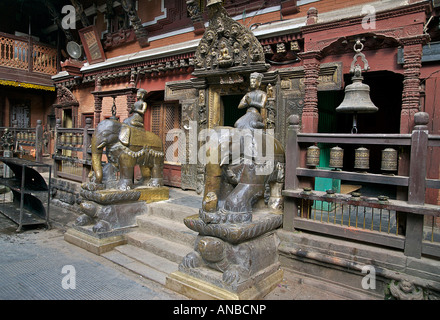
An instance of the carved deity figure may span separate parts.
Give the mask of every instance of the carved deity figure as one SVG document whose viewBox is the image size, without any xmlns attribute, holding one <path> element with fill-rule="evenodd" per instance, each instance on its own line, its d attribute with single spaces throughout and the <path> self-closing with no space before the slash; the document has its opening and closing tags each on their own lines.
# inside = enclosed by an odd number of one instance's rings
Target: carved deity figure
<svg viewBox="0 0 440 320">
<path fill-rule="evenodd" d="M 220 55 L 218 59 L 219 64 L 222 68 L 231 66 L 233 63 L 233 61 L 231 55 L 229 54 L 229 50 L 225 42 L 221 42 L 220 47 Z"/>
<path fill-rule="evenodd" d="M 251 91 L 246 94 L 242 99 L 239 104 L 238 109 L 248 108 L 247 113 L 236 122 L 235 127 L 242 129 L 246 128 L 253 129 L 260 129 L 264 128 L 263 121 L 258 109 L 264 109 L 266 105 L 267 101 L 267 92 L 260 90 L 261 83 L 263 76 L 261 73 L 252 73 L 250 77 L 250 87 Z"/>
</svg>

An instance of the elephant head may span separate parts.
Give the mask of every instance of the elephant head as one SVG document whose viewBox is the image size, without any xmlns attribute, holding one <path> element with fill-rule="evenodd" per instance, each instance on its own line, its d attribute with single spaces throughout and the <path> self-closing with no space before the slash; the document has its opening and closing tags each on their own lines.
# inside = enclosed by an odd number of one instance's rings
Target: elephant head
<svg viewBox="0 0 440 320">
<path fill-rule="evenodd" d="M 102 155 L 104 147 L 107 147 L 107 150 L 112 146 L 119 141 L 119 137 L 121 126 L 121 122 L 111 119 L 107 119 L 100 122 L 97 127 L 91 141 L 92 161 L 92 167 L 95 173 L 95 181 L 97 184 L 101 184 L 103 180 Z"/>
</svg>

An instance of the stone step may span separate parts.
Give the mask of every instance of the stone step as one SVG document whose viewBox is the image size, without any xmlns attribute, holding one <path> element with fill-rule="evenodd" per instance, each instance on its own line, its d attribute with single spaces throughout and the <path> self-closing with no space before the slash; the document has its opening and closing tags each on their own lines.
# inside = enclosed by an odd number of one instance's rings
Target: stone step
<svg viewBox="0 0 440 320">
<path fill-rule="evenodd" d="M 149 204 L 148 209 L 148 214 L 154 216 L 168 219 L 182 223 L 185 218 L 199 213 L 199 209 L 167 202 L 153 203 Z"/>
<path fill-rule="evenodd" d="M 133 246 L 143 249 L 163 258 L 167 259 L 171 261 L 179 264 L 187 254 L 193 251 L 193 246 L 190 246 L 178 243 L 155 236 L 153 236 L 144 232 L 137 231 L 133 231 L 126 235 L 127 243 Z"/>
<path fill-rule="evenodd" d="M 132 245 L 126 244 L 128 245 L 124 245 L 116 247 L 115 250 L 123 254 L 128 257 L 146 265 L 159 271 L 165 273 L 172 273 L 178 269 L 178 264 L 141 248 L 136 247 Z"/>
<path fill-rule="evenodd" d="M 120 246 L 118 250 L 115 249 L 101 255 L 114 263 L 115 263 L 134 273 L 151 280 L 157 282 L 162 285 L 165 285 L 168 272 L 166 273 L 141 262 L 137 259 L 140 257 L 145 257 L 144 252 L 138 253 L 136 257 L 130 257 L 123 253 L 119 249 L 124 246 Z M 149 258 L 153 261 L 157 260 L 154 258 Z M 139 250 L 143 250 L 138 248 L 137 248 Z"/>
<path fill-rule="evenodd" d="M 190 229 L 184 225 L 183 221 L 179 222 L 172 220 L 151 215 L 147 214 L 148 215 L 143 215 L 137 216 L 137 223 L 139 227 L 139 232 L 143 232 L 151 235 L 163 238 L 170 241 L 182 244 L 188 246 L 193 247 L 195 241 L 198 234 Z"/>
</svg>

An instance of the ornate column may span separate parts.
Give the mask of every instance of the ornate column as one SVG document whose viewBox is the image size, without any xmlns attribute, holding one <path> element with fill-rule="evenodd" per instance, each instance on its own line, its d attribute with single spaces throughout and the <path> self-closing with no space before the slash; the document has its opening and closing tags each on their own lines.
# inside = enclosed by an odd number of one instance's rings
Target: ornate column
<svg viewBox="0 0 440 320">
<path fill-rule="evenodd" d="M 102 110 L 102 97 L 97 96 L 99 95 L 94 95 L 94 127 L 96 128 L 100 121 L 100 118 Z M 95 91 L 100 91 L 102 90 L 101 83 L 101 78 L 98 76 L 97 75 L 95 82 Z"/>
<path fill-rule="evenodd" d="M 401 41 L 404 47 L 404 77 L 403 86 L 402 103 L 401 118 L 400 133 L 410 133 L 414 126 L 414 114 L 420 111 L 420 94 L 421 90 L 420 85 L 420 76 L 422 52 L 422 47 L 426 39 L 424 36 L 418 36 L 416 37 L 401 39 Z"/>
<path fill-rule="evenodd" d="M 302 132 L 309 133 L 313 133 L 318 132 L 318 80 L 320 68 L 320 52 L 316 51 L 312 51 L 301 54 L 304 63 L 303 63 L 305 75 L 304 81 L 305 89 L 304 104 L 302 116 Z"/>
<path fill-rule="evenodd" d="M 126 97 L 127 105 L 127 114 L 129 115 L 132 109 L 132 107 L 136 101 L 137 100 L 137 96 L 136 92 L 131 92 L 133 93 L 128 93 Z"/>
</svg>

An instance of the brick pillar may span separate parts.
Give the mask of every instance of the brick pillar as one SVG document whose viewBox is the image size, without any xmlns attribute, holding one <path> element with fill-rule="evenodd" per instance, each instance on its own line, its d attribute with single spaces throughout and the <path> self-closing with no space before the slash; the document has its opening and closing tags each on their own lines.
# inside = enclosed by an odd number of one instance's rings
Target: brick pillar
<svg viewBox="0 0 440 320">
<path fill-rule="evenodd" d="M 411 133 L 414 126 L 414 117 L 415 113 L 419 112 L 420 104 L 420 75 L 422 51 L 423 42 L 424 38 L 420 37 L 404 39 L 401 40 L 404 46 L 404 79 L 403 83 L 402 106 L 401 115 L 400 134 Z"/>
<path fill-rule="evenodd" d="M 320 52 L 308 52 L 301 55 L 303 59 L 304 63 L 303 63 L 305 75 L 304 81 L 305 89 L 304 104 L 302 116 L 302 132 L 307 133 L 314 133 L 318 132 L 318 121 L 319 117 L 318 112 L 318 80 L 320 68 Z"/>
</svg>

